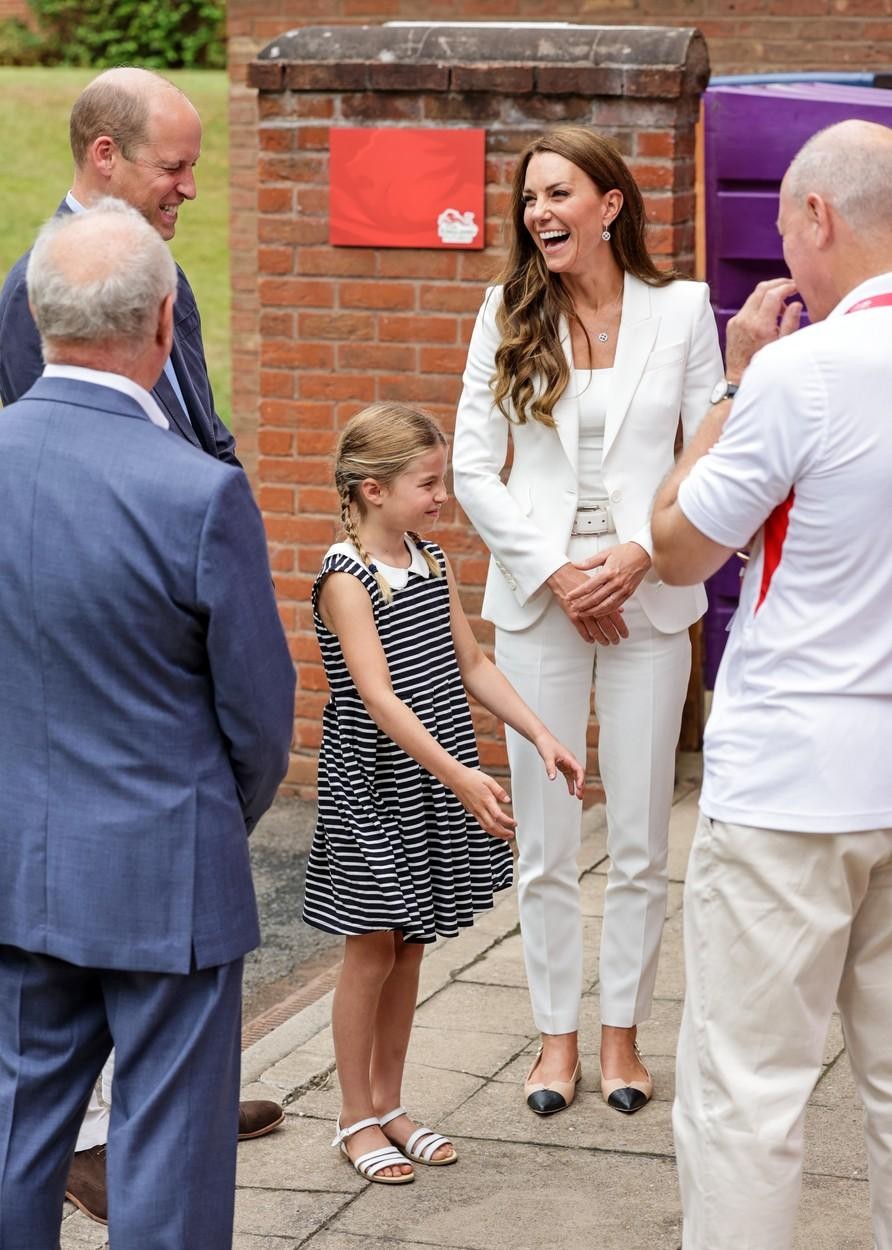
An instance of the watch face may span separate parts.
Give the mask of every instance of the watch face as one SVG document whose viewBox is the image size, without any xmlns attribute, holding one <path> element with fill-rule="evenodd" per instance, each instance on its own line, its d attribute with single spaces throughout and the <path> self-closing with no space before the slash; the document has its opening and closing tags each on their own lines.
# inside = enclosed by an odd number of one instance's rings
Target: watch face
<svg viewBox="0 0 892 1250">
<path fill-rule="evenodd" d="M 729 384 L 724 377 L 716 385 L 711 394 L 711 403 L 719 403 L 726 397 L 729 391 Z"/>
</svg>

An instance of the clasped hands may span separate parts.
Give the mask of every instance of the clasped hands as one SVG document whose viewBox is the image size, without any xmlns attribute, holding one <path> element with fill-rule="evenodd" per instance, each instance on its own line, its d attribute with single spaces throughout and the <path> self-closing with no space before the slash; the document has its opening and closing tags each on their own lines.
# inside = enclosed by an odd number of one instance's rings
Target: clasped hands
<svg viewBox="0 0 892 1250">
<path fill-rule="evenodd" d="M 630 635 L 623 617 L 623 604 L 633 594 L 651 566 L 651 558 L 637 542 L 626 542 L 577 562 L 567 562 L 547 579 L 547 583 L 583 641 L 606 645 L 617 644 Z"/>
</svg>

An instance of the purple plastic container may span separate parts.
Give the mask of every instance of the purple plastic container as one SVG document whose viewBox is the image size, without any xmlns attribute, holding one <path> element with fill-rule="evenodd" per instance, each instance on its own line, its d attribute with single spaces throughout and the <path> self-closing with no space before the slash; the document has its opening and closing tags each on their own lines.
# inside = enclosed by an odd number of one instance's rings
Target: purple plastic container
<svg viewBox="0 0 892 1250">
<path fill-rule="evenodd" d="M 788 274 L 776 225 L 780 182 L 793 156 L 808 138 L 822 128 L 851 117 L 892 125 L 892 91 L 842 82 L 785 81 L 714 85 L 704 94 L 704 175 L 707 275 L 722 344 L 727 323 L 759 281 Z M 727 626 L 738 602 L 741 562 L 735 557 L 706 582 L 709 605 L 704 622 L 704 686 L 711 689 L 725 645 Z"/>
</svg>

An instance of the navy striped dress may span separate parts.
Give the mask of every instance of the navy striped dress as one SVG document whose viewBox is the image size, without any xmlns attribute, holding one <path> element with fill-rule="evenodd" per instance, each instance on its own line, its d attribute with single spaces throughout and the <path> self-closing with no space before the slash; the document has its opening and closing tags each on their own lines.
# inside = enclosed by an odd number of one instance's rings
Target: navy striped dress
<svg viewBox="0 0 892 1250">
<path fill-rule="evenodd" d="M 323 580 L 332 571 L 356 576 L 368 592 L 395 693 L 412 709 L 424 726 L 452 756 L 471 767 L 479 765 L 474 732 L 452 640 L 447 579 L 434 577 L 421 553 L 407 540 L 413 555 L 405 586 L 394 589 L 392 604 L 386 603 L 375 579 L 349 544 L 338 544 L 327 553 L 313 590 L 314 620 L 331 695 L 324 711 L 318 775 L 318 820 L 309 859 L 303 917 L 311 926 L 342 935 L 398 930 L 406 941 L 429 942 L 471 925 L 477 912 L 492 907 L 494 891 L 509 887 L 514 873 L 510 844 L 486 834 L 453 793 L 378 729 L 366 710 L 347 669 L 337 637 L 326 628 L 318 612 L 318 593 Z M 444 555 L 436 544 L 423 543 L 445 571 Z"/>
</svg>

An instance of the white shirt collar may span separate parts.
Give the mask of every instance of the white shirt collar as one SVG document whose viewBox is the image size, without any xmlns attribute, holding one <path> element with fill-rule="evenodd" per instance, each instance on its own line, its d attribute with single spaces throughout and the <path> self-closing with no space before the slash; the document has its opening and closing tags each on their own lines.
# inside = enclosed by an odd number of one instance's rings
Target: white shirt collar
<svg viewBox="0 0 892 1250">
<path fill-rule="evenodd" d="M 85 211 L 85 206 L 83 205 L 76 199 L 71 190 L 66 193 L 65 200 L 70 210 L 74 213 L 79 213 Z"/>
<path fill-rule="evenodd" d="M 43 376 L 83 381 L 88 383 L 113 389 L 129 396 L 139 404 L 152 424 L 166 430 L 170 428 L 169 423 L 152 395 L 132 379 L 115 373 L 67 364 L 47 364 L 44 369 Z"/>
<path fill-rule="evenodd" d="M 431 570 L 421 550 L 406 536 L 404 540 L 411 557 L 409 566 L 403 567 L 391 566 L 377 560 L 373 562 L 382 573 L 393 589 L 401 589 L 408 583 L 409 573 L 413 572 L 426 579 L 431 576 Z M 360 559 L 357 550 L 351 542 L 345 541 L 334 544 L 327 554 L 331 554 L 336 552 L 346 554 L 355 559 Z"/>
<path fill-rule="evenodd" d="M 863 299 L 877 294 L 892 293 L 892 273 L 882 273 L 868 279 L 846 294 L 828 315 L 828 318 L 843 315 L 856 303 Z"/>
</svg>

